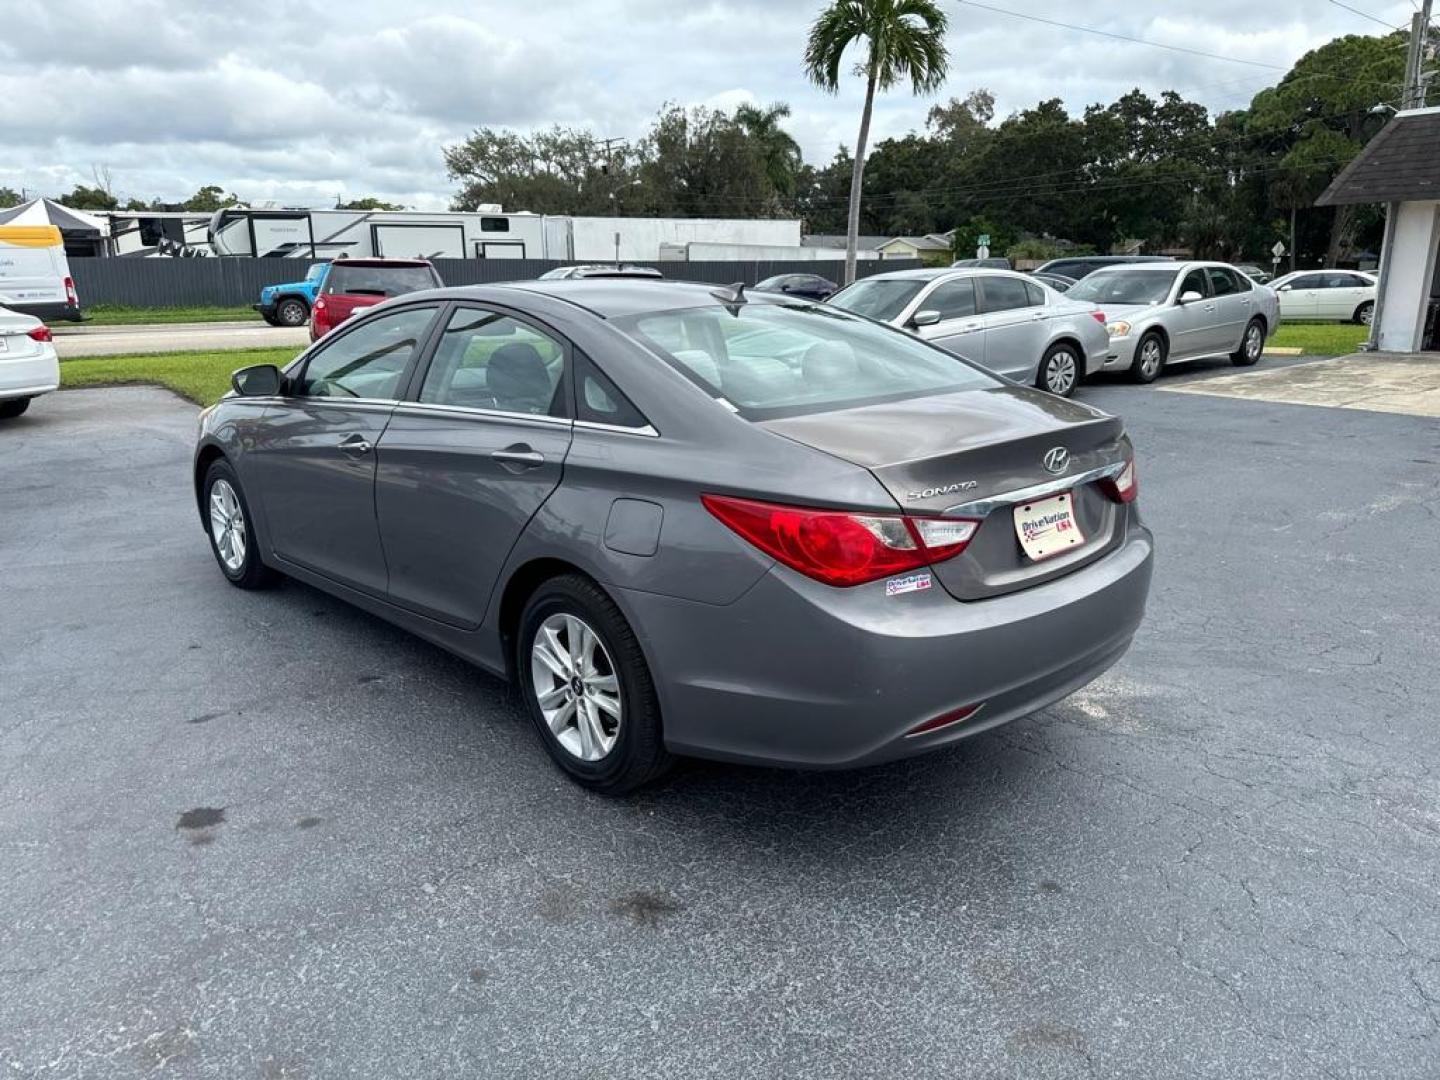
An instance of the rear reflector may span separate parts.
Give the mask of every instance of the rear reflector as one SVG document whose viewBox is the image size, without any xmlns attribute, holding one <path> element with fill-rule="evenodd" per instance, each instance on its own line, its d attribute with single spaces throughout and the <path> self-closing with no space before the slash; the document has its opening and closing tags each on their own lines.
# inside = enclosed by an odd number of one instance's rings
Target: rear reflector
<svg viewBox="0 0 1440 1080">
<path fill-rule="evenodd" d="M 701 500 L 708 511 L 733 531 L 780 562 L 826 584 L 843 587 L 859 585 L 952 558 L 964 550 L 980 524 L 972 520 L 909 517 L 901 515 L 852 513 L 786 506 L 706 493 Z"/>
<path fill-rule="evenodd" d="M 1105 480 L 1101 485 L 1106 494 L 1115 501 L 1121 503 L 1131 503 L 1138 494 L 1138 475 L 1133 457 L 1119 475 L 1112 479 Z"/>
<path fill-rule="evenodd" d="M 46 326 L 43 325 L 27 331 L 27 336 L 37 342 L 51 342 L 53 339 L 52 331 Z"/>
<path fill-rule="evenodd" d="M 917 726 L 906 733 L 906 737 L 913 737 L 934 732 L 965 720 L 974 715 L 982 707 L 983 703 L 970 705 L 941 714 Z"/>
</svg>

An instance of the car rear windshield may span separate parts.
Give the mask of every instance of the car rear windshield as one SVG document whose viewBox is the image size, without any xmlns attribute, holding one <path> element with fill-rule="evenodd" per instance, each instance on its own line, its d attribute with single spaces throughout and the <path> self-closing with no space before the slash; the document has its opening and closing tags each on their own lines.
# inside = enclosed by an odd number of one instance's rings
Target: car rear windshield
<svg viewBox="0 0 1440 1080">
<path fill-rule="evenodd" d="M 617 319 L 614 325 L 660 355 L 709 394 L 729 404 L 746 419 L 761 420 L 1000 385 L 998 381 L 951 354 L 907 335 L 823 306 L 754 303 L 664 311 Z"/>
<path fill-rule="evenodd" d="M 394 296 L 436 287 L 437 283 L 430 268 L 423 266 L 371 266 L 334 263 L 327 280 L 326 292 L 334 294 L 353 294 Z"/>
<path fill-rule="evenodd" d="M 864 279 L 849 286 L 830 298 L 828 304 L 881 321 L 893 321 L 928 282 L 916 279 L 891 279 Z"/>
<path fill-rule="evenodd" d="M 1156 304 L 1164 301 L 1178 274 L 1178 269 L 1154 269 L 1137 266 L 1101 270 L 1087 276 L 1068 291 L 1066 298 L 1103 304 Z"/>
</svg>

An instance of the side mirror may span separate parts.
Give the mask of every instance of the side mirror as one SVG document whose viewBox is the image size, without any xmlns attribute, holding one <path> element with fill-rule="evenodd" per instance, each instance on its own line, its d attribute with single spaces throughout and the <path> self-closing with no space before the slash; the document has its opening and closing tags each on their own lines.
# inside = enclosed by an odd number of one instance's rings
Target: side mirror
<svg viewBox="0 0 1440 1080">
<path fill-rule="evenodd" d="M 238 395 L 248 397 L 273 396 L 279 393 L 283 382 L 283 376 L 278 367 L 268 364 L 262 364 L 239 369 L 232 374 L 231 386 Z"/>
<path fill-rule="evenodd" d="M 792 286 L 787 283 L 782 285 L 780 291 L 784 293 L 789 293 L 793 291 Z"/>
<path fill-rule="evenodd" d="M 1283 284 L 1278 287 L 1277 292 L 1287 292 L 1292 291 L 1293 287 L 1291 284 Z"/>
<path fill-rule="evenodd" d="M 1190 290 L 1183 293 L 1179 298 L 1178 302 L 1181 306 L 1191 303 L 1203 300 L 1203 295 L 1199 292 L 1194 290 Z"/>
<path fill-rule="evenodd" d="M 916 312 L 910 319 L 910 325 L 915 328 L 919 328 L 936 324 L 941 320 L 941 312 L 931 309 L 924 309 Z"/>
</svg>

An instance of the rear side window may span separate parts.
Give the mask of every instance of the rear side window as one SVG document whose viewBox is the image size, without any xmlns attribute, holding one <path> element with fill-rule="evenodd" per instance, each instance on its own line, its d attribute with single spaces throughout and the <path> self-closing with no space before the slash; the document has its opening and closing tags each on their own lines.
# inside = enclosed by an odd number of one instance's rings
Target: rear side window
<svg viewBox="0 0 1440 1080">
<path fill-rule="evenodd" d="M 395 296 L 436 287 L 437 283 L 431 269 L 426 266 L 379 266 L 349 265 L 343 262 L 335 262 L 326 281 L 325 292 L 332 294 Z"/>
<path fill-rule="evenodd" d="M 419 398 L 424 403 L 532 415 L 545 415 L 560 412 L 557 393 L 564 371 L 564 346 L 553 337 L 511 317 L 479 308 L 457 308 L 448 322 L 424 379 Z"/>
<path fill-rule="evenodd" d="M 1340 273 L 1332 273 L 1324 275 L 1324 288 L 1348 288 L 1367 287 L 1370 283 L 1355 275 Z"/>
<path fill-rule="evenodd" d="M 977 308 L 975 289 L 973 279 L 966 278 L 945 282 L 936 287 L 920 304 L 923 309 L 939 311 L 942 320 L 972 316 L 976 314 Z"/>
<path fill-rule="evenodd" d="M 648 427 L 648 421 L 605 374 L 586 356 L 576 352 L 574 365 L 576 394 L 576 418 L 580 421 L 634 429 Z"/>
<path fill-rule="evenodd" d="M 1322 275 L 1318 274 L 1309 274 L 1307 275 L 1302 275 L 1287 282 L 1293 289 L 1315 289 L 1324 287 L 1324 279 Z"/>
<path fill-rule="evenodd" d="M 1212 290 L 1214 296 L 1219 297 L 1236 293 L 1241 290 L 1235 274 L 1223 268 L 1213 267 L 1207 270 Z"/>
<path fill-rule="evenodd" d="M 981 279 L 982 311 L 988 313 L 1010 310 L 1032 306 L 1032 301 L 1025 282 L 1016 278 L 986 277 Z"/>
<path fill-rule="evenodd" d="M 1029 298 L 1030 306 L 1042 306 L 1046 301 L 1044 292 L 1038 285 L 1027 282 L 1023 284 Z"/>
</svg>

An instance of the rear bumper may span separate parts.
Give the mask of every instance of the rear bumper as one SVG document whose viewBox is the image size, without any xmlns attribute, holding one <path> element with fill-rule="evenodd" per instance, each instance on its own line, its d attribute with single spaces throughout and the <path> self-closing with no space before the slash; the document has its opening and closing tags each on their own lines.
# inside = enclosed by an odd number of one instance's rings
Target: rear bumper
<svg viewBox="0 0 1440 1080">
<path fill-rule="evenodd" d="M 777 566 L 735 603 L 719 607 L 629 590 L 619 597 L 645 645 L 662 703 L 667 745 L 677 753 L 734 761 L 817 768 L 839 768 L 873 764 L 935 749 L 1041 709 L 1095 679 L 1124 654 L 1143 616 L 1152 567 L 1152 537 L 1135 521 L 1125 542 L 1110 555 L 1054 582 L 990 600 L 960 603 L 939 587 L 887 598 L 883 581 L 853 589 L 832 589 Z M 927 735 L 906 736 L 914 727 L 947 711 L 984 702 L 973 717 Z"/>
<path fill-rule="evenodd" d="M 84 319 L 79 306 L 61 302 L 30 303 L 12 302 L 4 305 L 9 310 L 38 318 L 46 322 L 66 321 L 79 322 Z"/>
<path fill-rule="evenodd" d="M 0 400 L 37 396 L 58 389 L 60 380 L 58 358 L 52 346 L 38 354 L 21 358 L 5 358 L 4 354 L 0 354 Z"/>
</svg>

